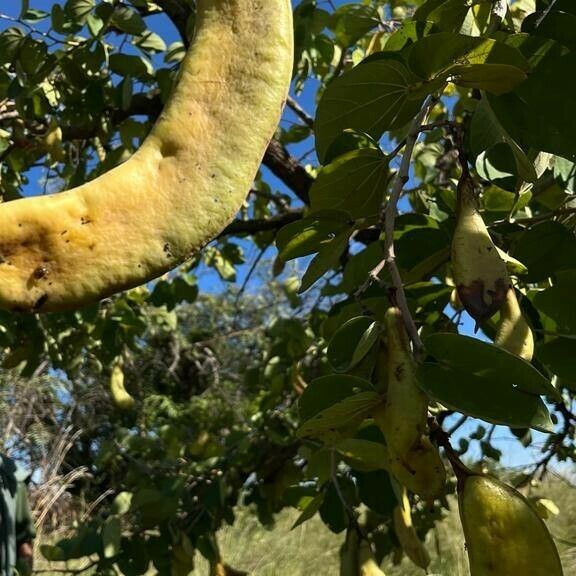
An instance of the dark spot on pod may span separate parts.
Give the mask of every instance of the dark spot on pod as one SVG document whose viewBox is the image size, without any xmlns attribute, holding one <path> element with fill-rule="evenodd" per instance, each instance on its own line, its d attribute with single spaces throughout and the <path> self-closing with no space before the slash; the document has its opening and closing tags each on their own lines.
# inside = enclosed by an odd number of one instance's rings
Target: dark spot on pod
<svg viewBox="0 0 576 576">
<path fill-rule="evenodd" d="M 61 232 L 61 235 L 64 235 L 68 233 L 68 230 L 65 230 Z"/>
<path fill-rule="evenodd" d="M 33 308 L 36 312 L 37 311 L 45 304 L 48 299 L 48 294 L 44 293 L 35 303 Z"/>
<path fill-rule="evenodd" d="M 81 224 L 84 225 L 90 224 L 93 221 L 90 218 L 86 217 L 81 217 Z"/>
<path fill-rule="evenodd" d="M 34 270 L 33 275 L 34 279 L 39 280 L 46 277 L 48 274 L 48 269 L 45 265 L 40 265 Z"/>
<path fill-rule="evenodd" d="M 24 225 L 21 223 L 19 223 L 18 226 L 20 228 Z"/>
<path fill-rule="evenodd" d="M 92 251 L 95 249 L 95 244 L 90 244 L 89 246 L 89 250 Z"/>
<path fill-rule="evenodd" d="M 481 323 L 491 317 L 501 309 L 506 299 L 507 292 L 510 286 L 504 279 L 499 279 L 495 284 L 495 290 L 485 290 L 484 282 L 481 280 L 476 280 L 468 286 L 460 285 L 457 286 L 457 292 L 464 307 L 467 311 L 477 323 Z M 490 301 L 486 302 L 485 294 L 489 296 Z"/>
</svg>

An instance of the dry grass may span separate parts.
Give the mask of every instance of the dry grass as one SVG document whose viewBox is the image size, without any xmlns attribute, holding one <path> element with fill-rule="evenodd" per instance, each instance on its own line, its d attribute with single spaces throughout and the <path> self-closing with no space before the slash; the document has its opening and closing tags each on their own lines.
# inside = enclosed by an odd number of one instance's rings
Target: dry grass
<svg viewBox="0 0 576 576">
<path fill-rule="evenodd" d="M 223 555 L 227 562 L 236 568 L 248 571 L 251 576 L 338 576 L 338 552 L 343 536 L 331 533 L 317 517 L 294 530 L 289 530 L 298 514 L 287 510 L 279 516 L 276 527 L 270 531 L 263 529 L 252 516 L 239 515 L 237 524 L 222 531 L 219 536 Z M 531 494 L 552 499 L 560 509 L 560 514 L 549 519 L 548 524 L 552 533 L 556 538 L 564 567 L 565 576 L 576 576 L 576 488 L 556 478 Z M 430 534 L 426 544 L 433 558 L 429 571 L 430 576 L 469 576 L 468 563 L 456 505 L 454 500 L 453 505 L 444 522 L 439 525 L 436 534 Z M 424 571 L 417 568 L 405 558 L 399 566 L 394 566 L 389 562 L 384 563 L 383 568 L 387 576 L 424 576 Z M 207 565 L 199 560 L 193 576 L 208 576 Z"/>
<path fill-rule="evenodd" d="M 246 570 L 252 576 L 338 576 L 338 552 L 343 536 L 331 533 L 317 517 L 294 530 L 289 530 L 298 514 L 287 510 L 278 516 L 274 530 L 266 530 L 259 524 L 253 515 L 238 513 L 236 524 L 221 531 L 219 538 L 223 556 L 227 562 L 236 568 Z M 545 486 L 534 490 L 531 494 L 552 499 L 560 509 L 560 514 L 549 519 L 548 525 L 557 542 L 563 562 L 565 576 L 576 576 L 576 487 L 559 479 L 551 479 Z M 468 564 L 456 504 L 453 500 L 454 505 L 443 522 L 439 524 L 436 534 L 429 534 L 427 546 L 433 557 L 428 576 L 469 576 Z M 424 576 L 424 571 L 417 568 L 405 558 L 399 566 L 394 566 L 389 562 L 384 563 L 383 568 L 387 576 Z M 199 557 L 193 576 L 208 576 L 208 565 Z M 38 559 L 36 569 L 50 569 L 49 563 Z M 70 568 L 77 568 L 84 564 L 76 562 Z M 89 576 L 93 571 L 87 571 L 84 575 Z M 155 572 L 151 569 L 148 574 L 152 576 Z M 53 576 L 48 572 L 42 576 Z"/>
</svg>

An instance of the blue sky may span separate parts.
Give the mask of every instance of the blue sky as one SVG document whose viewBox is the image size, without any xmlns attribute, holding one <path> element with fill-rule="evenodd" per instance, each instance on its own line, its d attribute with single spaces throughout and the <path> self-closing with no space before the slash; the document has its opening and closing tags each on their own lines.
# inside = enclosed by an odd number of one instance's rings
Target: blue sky
<svg viewBox="0 0 576 576">
<path fill-rule="evenodd" d="M 493 436 L 494 442 L 503 453 L 502 463 L 507 466 L 521 467 L 540 458 L 539 450 L 547 435 L 533 431 L 534 440 L 533 449 L 523 450 L 517 439 L 511 435 L 506 427 L 497 427 Z M 162 15 L 147 18 L 149 27 L 164 38 L 167 44 L 180 39 L 168 18 Z M 214 272 L 207 269 L 201 273 L 199 280 L 202 290 L 217 293 L 224 289 L 224 284 Z M 301 106 L 314 116 L 316 86 L 314 82 L 309 82 L 304 92 L 297 97 Z M 237 284 L 241 285 L 254 259 L 258 256 L 259 250 L 250 243 L 243 243 L 247 264 L 239 269 Z M 459 438 L 465 437 L 480 424 L 489 429 L 490 425 L 472 419 L 453 436 L 456 445 Z M 32 194 L 41 189 L 41 181 L 45 173 L 41 168 L 30 174 L 31 181 L 26 192 Z M 20 11 L 20 2 L 14 0 L 0 5 L 0 13 L 16 18 Z M 55 3 L 64 4 L 63 0 L 56 2 L 52 0 L 30 0 L 30 8 L 49 11 Z M 298 158 L 306 154 L 311 149 L 311 142 L 290 146 L 291 153 Z M 273 188 L 287 192 L 284 185 L 264 168 L 265 179 Z M 283 122 L 286 126 L 299 120 L 289 109 L 285 111 Z M 343 0 L 318 2 L 329 10 L 330 5 L 337 6 L 350 3 Z M 471 333 L 474 326 L 469 318 L 462 327 L 462 332 Z M 301 275 L 305 267 L 305 261 L 296 263 L 295 273 Z M 0 30 L 11 24 L 0 19 Z M 472 447 L 472 454 L 479 455 L 478 445 Z M 253 288 L 258 288 L 258 280 L 254 280 Z M 310 155 L 310 161 L 314 161 L 316 156 Z M 38 29 L 44 29 L 44 25 L 38 25 Z M 292 0 L 295 6 L 300 2 Z M 272 249 L 269 256 L 273 255 Z M 157 64 L 161 64 L 160 58 Z"/>
</svg>

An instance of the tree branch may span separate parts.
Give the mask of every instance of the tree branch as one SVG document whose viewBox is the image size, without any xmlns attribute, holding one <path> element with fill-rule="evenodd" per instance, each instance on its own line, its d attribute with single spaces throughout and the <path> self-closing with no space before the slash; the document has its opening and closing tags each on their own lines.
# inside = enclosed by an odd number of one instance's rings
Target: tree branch
<svg viewBox="0 0 576 576">
<path fill-rule="evenodd" d="M 272 217 L 267 219 L 242 220 L 238 219 L 229 224 L 219 236 L 219 238 L 230 235 L 251 234 L 268 231 L 276 231 L 288 224 L 299 220 L 303 217 L 304 209 L 296 209 Z"/>
<path fill-rule="evenodd" d="M 296 159 L 290 155 L 287 149 L 277 140 L 273 139 L 270 143 L 264 157 L 263 163 L 276 176 L 286 184 L 298 197 L 305 204 L 309 204 L 309 191 L 314 181 L 314 179 Z"/>
</svg>

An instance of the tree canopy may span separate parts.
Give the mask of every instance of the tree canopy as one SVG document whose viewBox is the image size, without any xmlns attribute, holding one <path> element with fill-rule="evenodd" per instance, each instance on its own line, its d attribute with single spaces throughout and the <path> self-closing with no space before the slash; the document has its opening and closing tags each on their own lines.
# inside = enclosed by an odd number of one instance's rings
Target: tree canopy
<svg viewBox="0 0 576 576">
<path fill-rule="evenodd" d="M 286 506 L 300 510 L 299 525 L 316 515 L 336 534 L 355 526 L 369 537 L 379 561 L 400 547 L 392 515 L 403 498 L 386 463 L 387 445 L 375 415 L 387 393 L 386 348 L 391 346 L 385 311 L 399 309 L 410 345 L 418 386 L 428 402 L 424 435 L 449 460 L 496 469 L 511 445 L 494 441 L 496 428 L 515 440 L 515 448 L 537 457 L 507 480 L 519 489 L 543 478 L 550 466 L 575 462 L 576 311 L 576 148 L 573 101 L 576 72 L 576 7 L 571 0 L 362 0 L 348 2 L 293 1 L 296 46 L 292 89 L 281 123 L 264 156 L 262 168 L 239 215 L 216 239 L 177 270 L 155 281 L 77 311 L 47 315 L 0 312 L 1 377 L 7 394 L 0 399 L 6 447 L 31 466 L 41 468 L 45 490 L 57 478 L 70 498 L 98 503 L 88 521 L 66 539 L 42 550 L 52 562 L 88 557 L 99 574 L 145 575 L 151 563 L 160 574 L 188 575 L 198 552 L 215 566 L 221 561 L 216 534 L 244 505 L 267 527 Z M 91 180 L 129 158 L 142 143 L 178 80 L 178 68 L 195 31 L 195 3 L 191 0 L 74 0 L 47 2 L 22 1 L 0 11 L 0 187 L 4 203 L 35 194 L 55 193 Z M 484 290 L 479 311 L 477 285 L 463 287 L 456 238 L 467 201 L 474 203 L 476 233 L 501 262 L 508 301 L 486 314 L 486 298 L 496 298 L 494 289 Z M 411 493 L 409 503 L 421 539 L 440 521 L 457 480 L 450 467 L 444 494 L 428 502 Z M 123 373 L 121 386 L 134 400 L 134 406 L 115 405 L 111 379 L 115 367 Z M 484 259 L 471 249 L 461 259 L 466 267 Z M 522 350 L 513 343 L 520 321 L 524 336 Z M 55 500 L 41 509 L 47 528 Z M 516 324 L 504 335 L 507 313 Z M 368 519 L 358 519 L 359 510 L 369 510 Z"/>
</svg>

